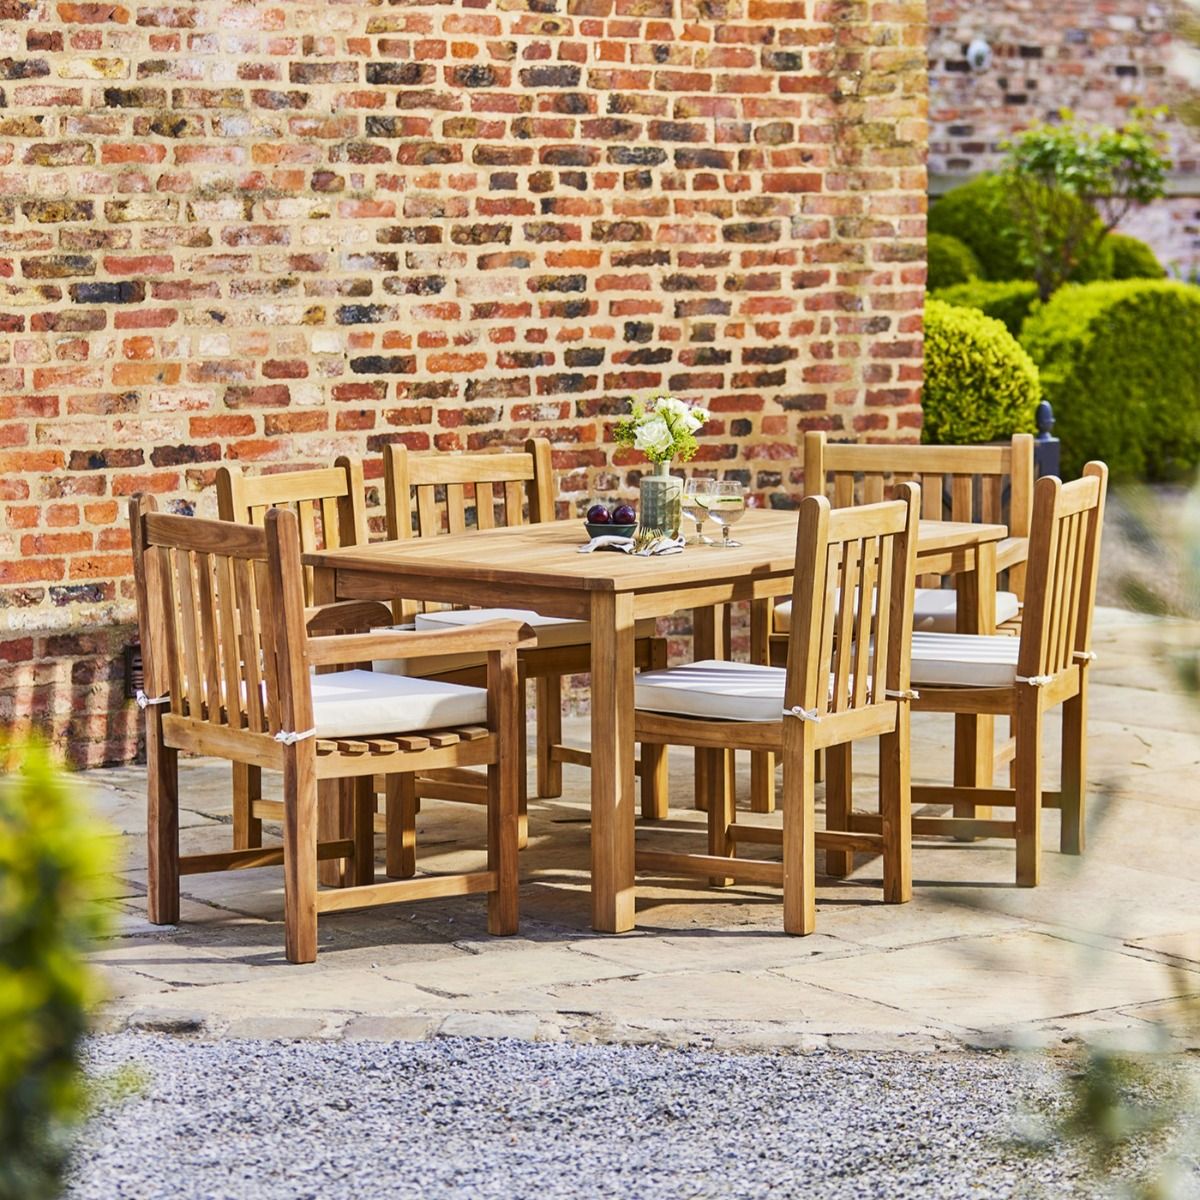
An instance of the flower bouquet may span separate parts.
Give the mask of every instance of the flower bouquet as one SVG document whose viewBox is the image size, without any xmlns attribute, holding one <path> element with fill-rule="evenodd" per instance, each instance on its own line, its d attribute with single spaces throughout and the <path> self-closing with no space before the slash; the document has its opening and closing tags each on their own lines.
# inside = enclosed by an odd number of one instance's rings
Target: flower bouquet
<svg viewBox="0 0 1200 1200">
<path fill-rule="evenodd" d="M 705 409 L 671 397 L 659 397 L 649 405 L 634 401 L 629 416 L 618 423 L 615 434 L 617 443 L 641 451 L 654 466 L 654 470 L 641 479 L 640 537 L 678 537 L 681 519 L 682 480 L 669 475 L 670 464 L 676 459 L 683 461 L 691 459 L 698 449 L 696 433 L 710 417 Z"/>
</svg>

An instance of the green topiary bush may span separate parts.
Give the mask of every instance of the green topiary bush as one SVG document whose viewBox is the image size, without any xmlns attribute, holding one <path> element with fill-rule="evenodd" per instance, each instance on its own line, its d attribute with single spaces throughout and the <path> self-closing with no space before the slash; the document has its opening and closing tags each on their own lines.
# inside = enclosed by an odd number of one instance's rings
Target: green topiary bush
<svg viewBox="0 0 1200 1200">
<path fill-rule="evenodd" d="M 64 777 L 53 766 L 44 745 L 32 743 L 16 749 L 0 747 L 0 1200 L 52 1200 L 61 1195 L 73 1126 L 84 1113 L 86 1095 L 78 1059 L 80 1043 L 87 1029 L 87 1009 L 96 996 L 96 983 L 83 958 L 84 951 L 106 925 L 97 897 L 98 883 L 109 862 L 103 839 L 82 816 Z"/>
<path fill-rule="evenodd" d="M 1189 472 L 1200 460 L 1200 290 L 1179 283 L 1134 280 L 1065 287 L 1030 317 L 1022 332 L 1022 342 L 1039 366 L 1046 398 L 1054 405 L 1064 470 L 1074 475 L 1091 458 L 1106 460 L 1115 479 L 1172 479 Z"/>
<path fill-rule="evenodd" d="M 1032 279 L 1032 265 L 1023 258 L 1018 228 L 1004 176 L 986 173 L 968 183 L 949 191 L 931 206 L 928 221 L 929 232 L 954 237 L 965 243 L 974 253 L 980 265 L 982 277 L 992 280 Z M 1106 238 L 1096 253 L 1078 267 L 1071 278 L 1080 282 L 1111 278 L 1112 270 L 1111 249 Z M 1083 201 L 1061 196 L 1055 202 L 1065 205 L 1085 205 Z"/>
<path fill-rule="evenodd" d="M 1156 257 L 1153 251 L 1145 242 L 1125 234 L 1113 233 L 1106 239 L 1113 258 L 1111 277 L 1118 280 L 1135 279 L 1163 279 L 1168 274 Z"/>
<path fill-rule="evenodd" d="M 925 368 L 923 441 L 942 444 L 977 443 L 1006 438 L 1013 433 L 1033 430 L 1035 409 L 1041 397 L 1036 366 L 1002 323 L 972 308 L 958 307 L 930 298 L 925 306 Z"/>
<path fill-rule="evenodd" d="M 1018 336 L 1025 320 L 1039 299 L 1037 285 L 1031 281 L 999 281 L 975 280 L 931 293 L 934 298 L 952 305 L 977 309 L 990 317 L 1002 321 L 1014 337 Z"/>
<path fill-rule="evenodd" d="M 978 260 L 968 246 L 957 238 L 944 234 L 932 233 L 928 235 L 927 255 L 928 267 L 927 286 L 929 290 L 940 289 L 978 279 L 981 273 Z"/>
</svg>

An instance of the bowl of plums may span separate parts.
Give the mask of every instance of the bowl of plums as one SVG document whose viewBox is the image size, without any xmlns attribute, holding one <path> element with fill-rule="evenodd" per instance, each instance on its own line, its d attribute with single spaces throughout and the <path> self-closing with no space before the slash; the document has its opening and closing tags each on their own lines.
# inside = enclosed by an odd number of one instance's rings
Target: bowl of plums
<svg viewBox="0 0 1200 1200">
<path fill-rule="evenodd" d="M 626 502 L 609 503 L 597 502 L 590 506 L 586 513 L 585 526 L 590 537 L 607 536 L 631 537 L 636 527 L 637 517 L 635 508 Z"/>
</svg>

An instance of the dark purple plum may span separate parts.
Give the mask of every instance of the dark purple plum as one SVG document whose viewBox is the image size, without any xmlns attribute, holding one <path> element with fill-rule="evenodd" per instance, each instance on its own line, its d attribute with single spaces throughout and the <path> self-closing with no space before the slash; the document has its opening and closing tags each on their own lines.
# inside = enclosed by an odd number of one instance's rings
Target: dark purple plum
<svg viewBox="0 0 1200 1200">
<path fill-rule="evenodd" d="M 624 503 L 616 507 L 613 511 L 611 519 L 614 524 L 621 525 L 628 525 L 636 523 L 637 519 L 637 515 L 635 509 L 630 504 Z"/>
<path fill-rule="evenodd" d="M 611 522 L 610 514 L 608 509 L 605 505 L 597 503 L 590 507 L 586 515 L 586 519 L 589 523 L 596 524 L 607 524 Z"/>
</svg>

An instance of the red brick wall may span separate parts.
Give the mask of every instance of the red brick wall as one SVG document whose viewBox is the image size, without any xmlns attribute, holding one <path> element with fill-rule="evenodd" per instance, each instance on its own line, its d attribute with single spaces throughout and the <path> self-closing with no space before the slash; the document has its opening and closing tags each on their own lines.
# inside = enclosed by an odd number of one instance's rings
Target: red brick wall
<svg viewBox="0 0 1200 1200">
<path fill-rule="evenodd" d="M 1172 7 L 1171 0 L 1156 4 L 1141 0 L 1066 0 L 1031 7 L 1028 0 L 936 0 L 929 8 L 930 85 L 931 103 L 930 168 L 935 176 L 971 176 L 998 164 L 1000 142 L 1037 121 L 1051 119 L 1062 107 L 1074 110 L 1085 120 L 1118 125 L 1134 106 L 1159 107 L 1179 97 L 1181 83 L 1169 71 L 1171 33 L 1166 18 Z M 1126 224 L 1128 231 L 1151 242 L 1162 261 L 1183 274 L 1200 269 L 1200 138 L 1179 123 L 1167 122 L 1175 166 L 1172 190 L 1179 193 L 1134 216 Z M 969 70 L 964 50 L 976 36 L 986 38 L 996 55 L 991 69 L 978 74 Z"/>
<path fill-rule="evenodd" d="M 136 710 L 121 698 L 120 657 L 132 615 L 123 501 L 150 490 L 175 509 L 211 513 L 215 464 L 233 458 L 255 470 L 365 455 L 370 478 L 382 444 L 398 438 L 416 450 L 498 447 L 537 434 L 553 439 L 565 507 L 636 481 L 636 465 L 611 449 L 611 423 L 629 395 L 669 390 L 712 406 L 701 458 L 772 498 L 796 491 L 800 431 L 813 426 L 879 437 L 912 437 L 917 427 L 925 190 L 925 31 L 920 0 L 472 0 L 456 4 L 83 3 L 0 0 L 0 621 L 0 719 L 49 723 L 74 762 L 126 758 L 135 744 Z"/>
</svg>

